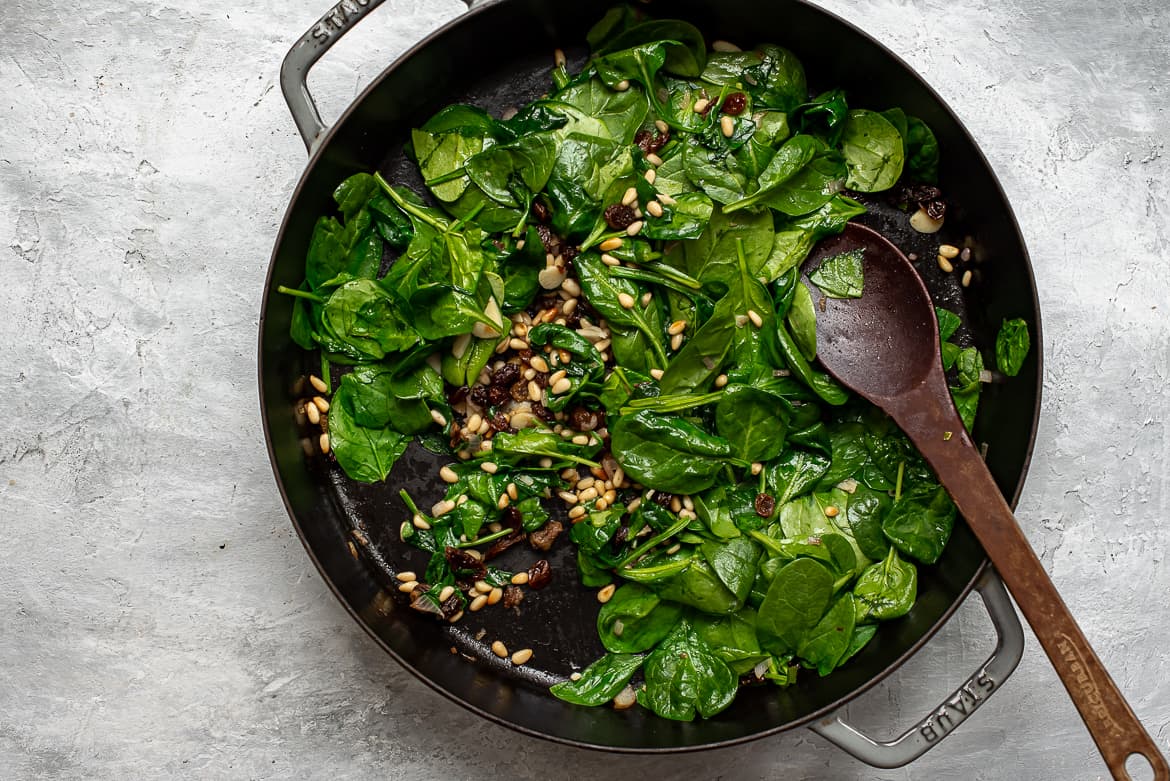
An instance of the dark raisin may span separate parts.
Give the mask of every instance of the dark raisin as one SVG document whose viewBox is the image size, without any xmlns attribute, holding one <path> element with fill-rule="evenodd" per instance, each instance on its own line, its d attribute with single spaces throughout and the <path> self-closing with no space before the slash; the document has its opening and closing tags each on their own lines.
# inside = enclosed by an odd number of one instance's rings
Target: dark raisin
<svg viewBox="0 0 1170 781">
<path fill-rule="evenodd" d="M 528 570 L 529 578 L 528 584 L 531 589 L 538 590 L 543 588 L 551 582 L 552 572 L 551 567 L 546 559 L 541 559 L 534 563 Z"/>
<path fill-rule="evenodd" d="M 514 585 L 508 585 L 504 590 L 502 604 L 504 608 L 509 609 L 517 606 L 524 600 L 524 593 L 520 588 Z"/>
<path fill-rule="evenodd" d="M 513 400 L 518 402 L 528 400 L 528 383 L 526 380 L 520 379 L 511 386 L 510 393 Z"/>
<path fill-rule="evenodd" d="M 578 246 L 565 244 L 562 248 L 561 255 L 562 260 L 567 267 L 569 267 L 574 259 L 580 254 L 580 250 Z"/>
<path fill-rule="evenodd" d="M 735 92 L 728 95 L 724 100 L 721 106 L 722 113 L 732 116 L 737 116 L 743 113 L 746 107 L 746 96 L 741 92 Z"/>
<path fill-rule="evenodd" d="M 918 204 L 935 221 L 944 219 L 946 211 L 946 205 L 944 200 L 938 199 Z"/>
<path fill-rule="evenodd" d="M 510 395 L 506 387 L 497 385 L 492 385 L 488 391 L 488 402 L 490 406 L 496 406 L 501 404 L 510 399 Z"/>
<path fill-rule="evenodd" d="M 625 544 L 625 543 L 629 538 L 630 527 L 624 523 L 619 526 L 612 539 L 614 546 L 619 547 Z"/>
<path fill-rule="evenodd" d="M 639 131 L 635 136 L 634 143 L 641 149 L 644 154 L 656 153 L 664 147 L 670 138 L 669 132 L 662 133 L 656 130 L 653 131 L 644 129 Z"/>
<path fill-rule="evenodd" d="M 483 385 L 474 385 L 471 389 L 468 395 L 470 401 L 480 407 L 488 406 L 488 387 Z"/>
<path fill-rule="evenodd" d="M 656 492 L 652 500 L 662 508 L 669 509 L 672 499 L 675 498 L 673 494 L 662 492 Z"/>
<path fill-rule="evenodd" d="M 528 535 L 529 544 L 535 549 L 546 552 L 551 548 L 556 539 L 564 529 L 563 524 L 556 520 L 550 520 L 539 530 L 532 532 Z"/>
<path fill-rule="evenodd" d="M 519 531 L 522 527 L 522 514 L 515 506 L 509 505 L 503 512 L 500 520 L 503 525 L 510 528 L 515 531 Z"/>
<path fill-rule="evenodd" d="M 775 508 L 776 502 L 774 497 L 765 493 L 760 493 L 755 497 L 754 504 L 754 508 L 757 515 L 766 518 L 771 516 Z"/>
<path fill-rule="evenodd" d="M 463 609 L 463 601 L 459 593 L 457 592 L 441 604 L 441 610 L 444 618 L 449 619 L 453 617 Z"/>
<path fill-rule="evenodd" d="M 599 424 L 599 417 L 597 413 L 582 406 L 577 406 L 570 412 L 569 419 L 574 429 L 578 431 L 587 432 L 595 430 Z"/>
<path fill-rule="evenodd" d="M 491 427 L 497 431 L 510 433 L 514 433 L 514 430 L 511 426 L 508 416 L 501 411 L 492 416 L 489 422 Z"/>
<path fill-rule="evenodd" d="M 454 388 L 447 393 L 447 401 L 453 406 L 461 402 L 465 401 L 468 396 L 470 390 L 468 386 L 461 386 Z"/>
<path fill-rule="evenodd" d="M 531 207 L 532 213 L 536 220 L 541 223 L 549 221 L 550 213 L 547 207 L 540 200 L 534 200 Z"/>
<path fill-rule="evenodd" d="M 525 538 L 523 534 L 515 531 L 514 533 L 498 540 L 491 545 L 484 554 L 484 560 L 487 561 L 492 559 L 524 540 Z"/>
<path fill-rule="evenodd" d="M 517 351 L 517 355 L 522 361 L 526 363 L 530 361 L 534 354 L 531 349 L 524 349 Z"/>
<path fill-rule="evenodd" d="M 447 563 L 451 570 L 457 574 L 467 572 L 472 573 L 478 577 L 482 577 L 485 572 L 485 567 L 482 561 L 476 558 L 466 551 L 452 546 L 446 546 L 444 552 Z"/>
<path fill-rule="evenodd" d="M 614 204 L 605 209 L 604 218 L 609 227 L 614 230 L 623 230 L 636 221 L 637 217 L 633 209 L 629 206 L 621 204 Z"/>
<path fill-rule="evenodd" d="M 537 233 L 546 252 L 553 252 L 554 248 L 560 244 L 559 240 L 548 226 L 541 224 L 536 226 Z"/>
<path fill-rule="evenodd" d="M 519 365 L 514 363 L 507 363 L 491 374 L 491 386 L 507 387 L 520 378 L 521 371 Z"/>
<path fill-rule="evenodd" d="M 532 402 L 530 411 L 543 421 L 548 422 L 555 420 L 555 414 L 543 404 L 539 402 Z"/>
</svg>

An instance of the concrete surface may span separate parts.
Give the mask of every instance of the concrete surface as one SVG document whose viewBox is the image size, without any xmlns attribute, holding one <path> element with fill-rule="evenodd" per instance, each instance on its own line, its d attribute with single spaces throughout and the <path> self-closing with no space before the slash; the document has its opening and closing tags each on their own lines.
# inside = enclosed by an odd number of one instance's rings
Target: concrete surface
<svg viewBox="0 0 1170 781">
<path fill-rule="evenodd" d="M 266 463 L 254 387 L 254 348 L 260 290 L 273 237 L 305 158 L 276 86 L 278 64 L 291 43 L 324 9 L 326 2 L 187 0 L 52 3 L 6 0 L 0 23 L 0 280 L 0 388 L 5 420 L 0 451 L 0 778 L 540 778 L 591 777 L 850 779 L 1097 779 L 1106 771 L 1034 640 L 1012 682 L 935 751 L 907 770 L 870 770 L 805 730 L 724 752 L 661 758 L 611 757 L 533 741 L 475 719 L 408 677 L 351 622 L 324 587 L 290 529 Z M 822 2 L 868 30 L 916 66 L 966 121 L 1003 179 L 1033 253 L 1045 318 L 1045 409 L 1032 473 L 1020 507 L 1036 547 L 1136 710 L 1164 748 L 1170 738 L 1170 679 L 1167 662 L 1170 447 L 1166 424 L 1170 321 L 1166 138 L 1169 134 L 1170 11 L 1162 0 L 875 0 Z M 926 653 L 899 674 L 914 691 L 884 685 L 852 708 L 858 722 L 910 724 L 979 663 L 991 647 L 987 619 L 969 605 Z M 327 116 L 337 112 L 392 56 L 463 9 L 459 0 L 392 0 L 313 77 Z"/>
</svg>

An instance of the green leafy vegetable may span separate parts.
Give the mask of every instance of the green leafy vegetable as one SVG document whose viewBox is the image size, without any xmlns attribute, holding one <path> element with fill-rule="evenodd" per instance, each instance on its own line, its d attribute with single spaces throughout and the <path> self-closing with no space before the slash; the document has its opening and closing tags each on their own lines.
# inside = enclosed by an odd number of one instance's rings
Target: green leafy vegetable
<svg viewBox="0 0 1170 781">
<path fill-rule="evenodd" d="M 613 699 L 627 684 L 635 672 L 641 667 L 643 660 L 641 656 L 629 654 L 611 653 L 602 657 L 587 667 L 577 681 L 564 681 L 550 687 L 550 692 L 559 699 L 578 705 L 593 706 L 601 705 Z"/>
<path fill-rule="evenodd" d="M 1021 317 L 1003 321 L 996 340 L 996 359 L 999 370 L 1009 376 L 1016 376 L 1019 372 L 1030 348 L 1030 340 L 1027 324 Z"/>
<path fill-rule="evenodd" d="M 863 274 L 863 249 L 856 249 L 826 259 L 809 277 L 812 282 L 817 285 L 825 296 L 832 298 L 860 298 L 863 294 L 864 279 Z"/>
</svg>

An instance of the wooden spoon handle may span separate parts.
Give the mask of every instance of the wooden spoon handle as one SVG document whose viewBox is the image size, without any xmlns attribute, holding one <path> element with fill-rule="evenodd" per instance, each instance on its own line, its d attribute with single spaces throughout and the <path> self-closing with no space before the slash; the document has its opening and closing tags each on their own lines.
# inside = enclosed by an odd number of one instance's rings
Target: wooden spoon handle
<svg viewBox="0 0 1170 781">
<path fill-rule="evenodd" d="M 1130 707 L 1080 629 L 1039 560 L 956 414 L 953 420 L 939 419 L 938 426 L 908 425 L 898 421 L 934 469 L 1001 576 L 1065 686 L 1115 779 L 1131 779 L 1124 765 L 1132 753 L 1142 755 L 1154 769 L 1154 781 L 1170 781 L 1170 767 Z M 922 409 L 923 402 L 907 401 L 906 408 Z"/>
</svg>

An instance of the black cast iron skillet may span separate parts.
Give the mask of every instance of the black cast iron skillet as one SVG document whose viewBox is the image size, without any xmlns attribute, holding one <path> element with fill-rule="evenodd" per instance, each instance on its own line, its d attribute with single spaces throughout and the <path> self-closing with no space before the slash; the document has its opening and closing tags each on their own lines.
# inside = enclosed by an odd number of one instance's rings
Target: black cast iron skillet
<svg viewBox="0 0 1170 781">
<path fill-rule="evenodd" d="M 548 91 L 552 51 L 560 46 L 578 63 L 585 57 L 584 34 L 610 4 L 597 0 L 570 3 L 515 0 L 484 4 L 427 38 L 383 72 L 330 129 L 322 124 L 304 82 L 308 70 L 327 48 L 382 0 L 342 0 L 297 43 L 285 61 L 281 85 L 312 156 L 286 214 L 271 261 L 260 325 L 259 375 L 265 432 L 276 477 L 294 526 L 327 583 L 364 629 L 403 665 L 435 690 L 487 718 L 531 735 L 585 747 L 634 752 L 682 751 L 730 745 L 806 724 L 870 764 L 892 767 L 911 761 L 944 737 L 1004 682 L 1022 655 L 1022 631 L 1006 594 L 968 528 L 960 522 L 939 564 L 920 569 L 920 601 L 906 618 L 887 624 L 854 660 L 825 679 L 809 674 L 788 690 L 760 687 L 742 690 L 732 708 L 710 720 L 684 724 L 662 720 L 641 709 L 580 708 L 558 701 L 545 692 L 548 684 L 589 663 L 603 652 L 594 626 L 598 605 L 592 591 L 578 585 L 570 542 L 565 540 L 549 555 L 555 574 L 552 586 L 529 595 L 516 616 L 485 609 L 450 627 L 417 614 L 397 600 L 392 572 L 426 566 L 396 539 L 399 523 L 409 517 L 397 494 L 405 486 L 425 507 L 440 497 L 436 457 L 412 446 L 383 486 L 351 483 L 328 458 L 311 453 L 314 438 L 298 425 L 293 406 L 306 395 L 305 376 L 318 370 L 316 358 L 301 351 L 287 336 L 292 304 L 276 292 L 277 285 L 300 285 L 305 255 L 315 219 L 333 210 L 331 192 L 348 174 L 375 169 L 424 191 L 401 149 L 410 129 L 450 102 L 473 102 L 497 114 Z M 722 38 L 747 46 L 770 41 L 792 49 L 804 63 L 813 87 L 844 86 L 852 105 L 880 109 L 898 106 L 928 122 L 938 136 L 943 158 L 941 178 L 951 206 L 943 233 L 925 237 L 908 229 L 906 215 L 877 200 L 863 220 L 923 259 L 918 265 L 937 302 L 964 314 L 961 338 L 989 348 L 1002 318 L 1024 317 L 1031 331 L 1034 346 L 1019 377 L 986 388 L 974 441 L 987 443 L 987 463 L 1001 490 L 1013 504 L 1021 489 L 1034 439 L 1040 400 L 1040 321 L 1034 281 L 1024 244 L 1002 190 L 975 143 L 938 96 L 897 57 L 845 21 L 797 0 L 675 0 L 650 12 L 693 21 L 711 40 Z M 863 736 L 835 715 L 844 704 L 884 678 L 924 645 L 973 589 L 978 587 L 1000 637 L 994 655 L 936 710 L 895 741 L 880 743 Z M 935 249 L 942 240 L 973 247 L 975 280 L 966 291 L 934 264 Z M 498 638 L 510 648 L 534 648 L 533 660 L 519 669 L 493 656 L 487 646 Z M 525 567 L 535 556 L 512 549 Z"/>
</svg>

